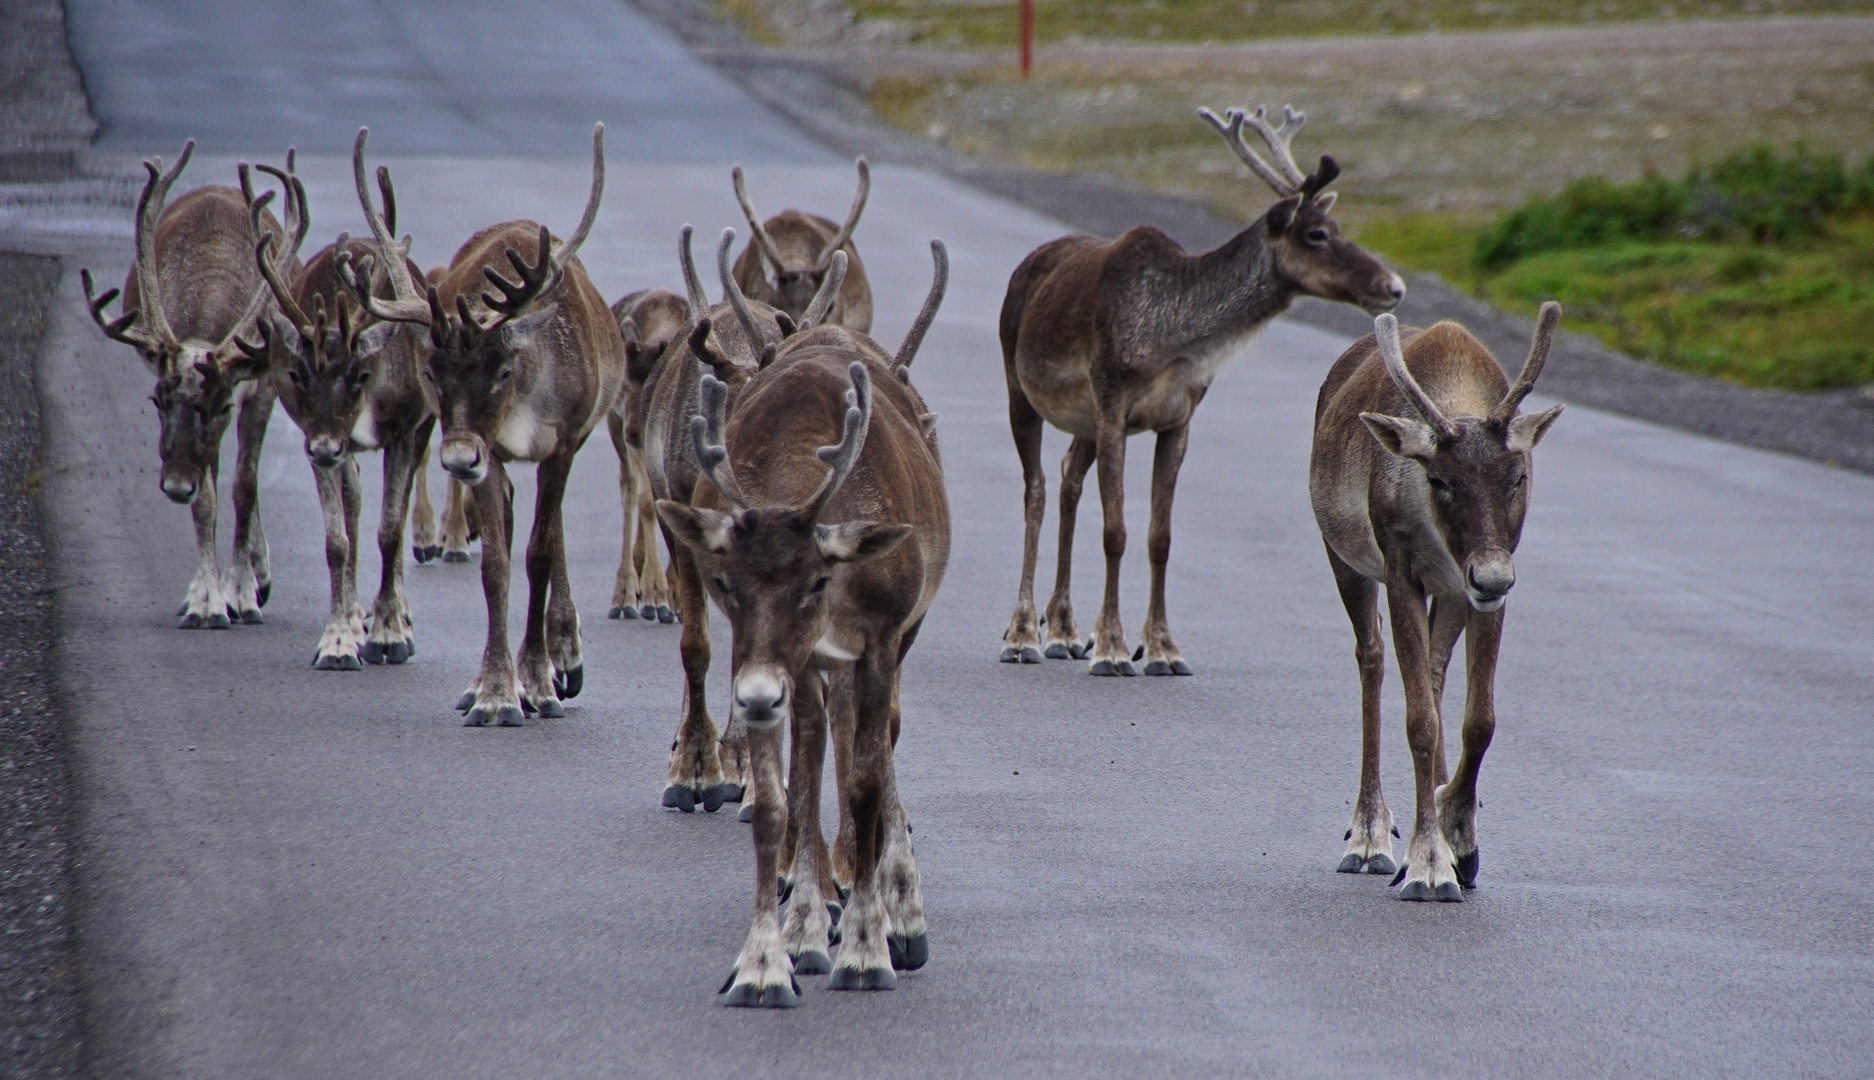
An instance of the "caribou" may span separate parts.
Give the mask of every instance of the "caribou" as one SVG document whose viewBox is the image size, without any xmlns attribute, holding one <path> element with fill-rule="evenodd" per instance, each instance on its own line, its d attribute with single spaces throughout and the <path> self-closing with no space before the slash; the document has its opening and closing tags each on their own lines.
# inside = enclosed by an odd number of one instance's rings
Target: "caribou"
<svg viewBox="0 0 1874 1080">
<path fill-rule="evenodd" d="M 669 624 L 678 618 L 671 599 L 675 586 L 659 560 L 657 545 L 659 531 L 642 443 L 644 388 L 663 357 L 688 327 L 689 307 L 686 299 L 661 287 L 629 294 L 611 306 L 625 345 L 627 393 L 607 419 L 608 431 L 620 461 L 620 496 L 624 514 L 623 545 L 609 617 L 613 619 L 639 619 Z"/>
<path fill-rule="evenodd" d="M 798 974 L 831 973 L 833 990 L 893 989 L 897 970 L 921 967 L 929 954 L 916 866 L 892 764 L 899 727 L 898 672 L 942 580 L 949 550 L 949 513 L 941 466 L 930 439 L 923 403 L 904 378 L 890 378 L 881 352 L 810 330 L 778 351 L 768 346 L 728 420 L 729 386 L 707 374 L 699 381 L 700 410 L 690 423 L 693 456 L 707 481 L 690 501 L 658 500 L 659 517 L 696 562 L 709 594 L 733 626 L 732 719 L 747 730 L 752 764 L 757 906 L 749 935 L 722 990 L 727 1005 L 781 1007 L 799 1004 Z M 843 838 L 851 837 L 851 887 L 837 964 L 828 960 L 833 909 L 822 889 L 828 868 L 818 818 L 820 779 L 830 724 L 836 745 Z M 782 920 L 777 887 L 788 834 L 794 835 L 787 916 Z M 780 773 L 782 723 L 791 728 L 793 751 L 785 792 Z"/>
<path fill-rule="evenodd" d="M 90 315 L 108 338 L 135 347 L 157 380 L 153 397 L 160 423 L 160 488 L 171 501 L 192 506 L 199 564 L 177 615 L 180 628 L 229 628 L 232 620 L 259 624 L 271 590 L 270 557 L 258 505 L 258 463 L 275 398 L 265 349 L 238 336 L 266 312 L 270 294 L 254 265 L 255 232 L 242 191 L 221 185 L 197 188 L 167 206 L 168 191 L 187 165 L 196 144 L 191 139 L 167 171 L 160 157 L 143 161 L 148 177 L 139 198 L 135 223 L 136 261 L 124 284 L 119 316 L 110 319 L 104 311 L 121 293 L 113 288 L 98 296 L 89 269 L 80 270 Z M 232 497 L 235 521 L 231 567 L 224 577 L 217 555 L 217 492 L 222 439 L 238 405 L 237 456 Z M 279 222 L 263 207 L 259 219 L 274 233 L 283 233 Z M 288 254 L 283 272 L 297 272 L 297 260 Z"/>
<path fill-rule="evenodd" d="M 751 231 L 750 242 L 735 262 L 734 278 L 747 297 L 770 305 L 801 321 L 832 268 L 835 252 L 843 252 L 847 260 L 843 284 L 825 321 L 862 333 L 870 332 L 874 306 L 869 283 L 851 237 L 869 197 L 870 171 L 864 156 L 855 160 L 859 183 L 844 225 L 836 225 L 831 219 L 790 209 L 764 220 L 757 213 L 746 189 L 744 173 L 739 164 L 732 169 L 733 189 Z"/>
<path fill-rule="evenodd" d="M 576 696 L 584 683 L 578 612 L 570 592 L 560 509 L 574 455 L 624 391 L 624 350 L 617 323 L 575 256 L 596 218 L 604 183 L 603 124 L 594 127 L 591 189 L 585 211 L 573 235 L 562 244 L 533 221 L 514 221 L 482 229 L 459 248 L 446 274 L 420 297 L 385 221 L 362 191 L 364 208 L 394 298 L 380 300 L 370 286 L 370 267 L 341 253 L 338 272 L 358 303 L 378 319 L 424 325 L 429 330 L 430 354 L 422 370 L 435 397 L 441 430 L 438 458 L 451 477 L 471 487 L 482 541 L 482 578 L 489 621 L 480 671 L 456 704 L 471 726 L 521 726 L 526 712 L 563 716 L 562 700 Z M 517 461 L 537 463 L 536 515 L 525 558 L 529 592 L 525 630 L 518 655 L 509 652 L 507 626 L 513 490 L 505 465 Z M 359 130 L 354 156 L 361 163 L 368 130 Z M 504 261 L 519 278 L 511 282 L 498 268 Z M 491 284 L 500 295 L 480 291 Z"/>
<path fill-rule="evenodd" d="M 1000 318 L 1011 427 L 1024 475 L 1024 550 L 1017 604 L 1003 639 L 1002 662 L 1039 663 L 1044 655 L 1040 627 L 1047 626 L 1046 657 L 1088 659 L 1091 675 L 1133 675 L 1141 657 L 1147 675 L 1190 675 L 1192 671 L 1172 637 L 1166 616 L 1165 575 L 1170 552 L 1172 503 L 1192 416 L 1221 367 L 1298 295 L 1322 297 L 1376 311 L 1394 308 L 1406 292 L 1401 278 L 1341 234 L 1329 214 L 1337 195 L 1325 190 L 1340 173 L 1336 161 L 1324 154 L 1312 175 L 1297 166 L 1289 146 L 1306 117 L 1288 108 L 1279 127 L 1257 112 L 1229 109 L 1227 121 L 1200 110 L 1238 156 L 1279 198 L 1256 222 L 1214 251 L 1194 256 L 1157 229 L 1141 226 L 1110 242 L 1083 235 L 1063 237 L 1034 250 L 1012 274 Z M 1148 543 L 1152 577 L 1141 644 L 1129 656 L 1119 610 L 1119 567 L 1126 545 L 1123 481 L 1126 439 L 1145 431 L 1156 433 Z M 1079 638 L 1069 595 L 1075 516 L 1085 474 L 1096 461 L 1104 522 L 1105 593 L 1090 641 Z M 1040 453 L 1043 421 L 1073 436 L 1061 467 L 1060 527 L 1055 587 L 1043 619 L 1037 619 L 1032 586 L 1046 495 Z M 1244 142 L 1247 125 L 1272 152 L 1273 165 Z"/>
<path fill-rule="evenodd" d="M 304 450 L 312 468 L 325 523 L 330 590 L 329 618 L 311 664 L 316 670 L 359 670 L 366 664 L 404 664 L 416 651 L 409 606 L 404 592 L 402 546 L 414 479 L 419 477 L 435 422 L 435 408 L 419 376 L 429 343 L 406 323 L 370 320 L 357 308 L 339 274 L 341 256 L 359 264 L 369 257 L 379 269 L 371 288 L 382 299 L 391 299 L 389 276 L 381 269 L 400 259 L 413 279 L 422 275 L 407 258 L 407 241 L 388 253 L 345 234 L 313 257 L 291 285 L 281 276 L 270 252 L 277 238 L 257 223 L 267 196 L 249 203 L 261 238 L 256 249 L 257 265 L 273 293 L 276 308 L 270 323 L 260 323 L 273 350 L 280 402 L 304 435 Z M 367 623 L 356 592 L 361 494 L 356 453 L 382 449 L 384 479 L 378 537 L 381 565 L 380 586 Z M 396 199 L 387 169 L 377 171 L 387 233 L 395 233 Z M 360 139 L 353 156 L 354 178 L 361 202 L 369 204 Z M 419 535 L 413 552 L 420 563 L 439 553 L 432 541 Z M 302 236 L 307 217 L 303 187 L 291 176 L 289 193 L 296 193 Z M 427 493 L 419 490 L 418 501 L 427 510 Z"/>
<path fill-rule="evenodd" d="M 1354 630 L 1361 691 L 1362 753 L 1358 795 L 1338 871 L 1392 874 L 1392 818 L 1382 795 L 1379 774 L 1380 693 L 1384 662 L 1377 588 L 1384 584 L 1406 702 L 1406 730 L 1415 772 L 1416 818 L 1406 855 L 1393 880 L 1403 901 L 1461 901 L 1480 869 L 1475 827 L 1478 771 L 1495 729 L 1494 678 L 1507 596 L 1516 579 L 1513 560 L 1530 500 L 1532 451 L 1563 410 L 1560 405 L 1525 416 L 1518 409 L 1541 373 L 1560 314 L 1559 304 L 1544 303 L 1528 356 L 1513 385 L 1485 346 L 1453 321 L 1401 332 L 1390 313 L 1378 316 L 1374 333 L 1351 346 L 1331 368 L 1317 398 L 1309 492 L 1334 578 Z M 1466 640 L 1466 698 L 1457 775 L 1448 777 L 1443 739 L 1442 702 L 1447 668 L 1460 635 Z"/>
</svg>

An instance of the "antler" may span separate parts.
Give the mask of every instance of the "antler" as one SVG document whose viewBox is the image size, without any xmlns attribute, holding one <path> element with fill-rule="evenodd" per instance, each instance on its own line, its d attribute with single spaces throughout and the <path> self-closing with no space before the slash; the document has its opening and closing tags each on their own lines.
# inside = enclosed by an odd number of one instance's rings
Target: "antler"
<svg viewBox="0 0 1874 1080">
<path fill-rule="evenodd" d="M 336 257 L 337 268 L 341 278 L 365 310 L 382 320 L 429 324 L 431 310 L 411 279 L 406 262 L 408 245 L 396 242 L 385 216 L 373 205 L 366 179 L 364 152 L 369 133 L 368 127 L 361 127 L 355 139 L 353 157 L 354 184 L 359 201 L 378 248 L 378 259 L 393 290 L 393 298 L 386 302 L 372 295 L 369 263 L 361 263 L 363 281 L 354 273 L 349 252 L 341 245 Z M 379 171 L 380 189 L 386 194 L 386 208 L 395 206 L 388 169 L 382 167 Z"/>
<path fill-rule="evenodd" d="M 847 257 L 844 251 L 835 251 L 830 268 L 804 314 L 799 325 L 803 331 L 825 323 L 842 289 L 847 267 Z"/>
<path fill-rule="evenodd" d="M 253 192 L 249 167 L 244 161 L 238 168 L 241 188 L 249 210 L 251 226 L 258 239 L 255 252 L 256 263 L 264 283 L 251 303 L 249 312 L 236 326 L 237 330 L 258 314 L 265 295 L 270 291 L 281 311 L 299 328 L 310 328 L 311 322 L 296 302 L 283 278 L 283 269 L 296 255 L 310 225 L 304 189 L 294 172 L 294 151 L 289 148 L 285 172 L 263 164 L 257 167 L 280 182 L 284 198 L 285 227 L 291 240 L 277 260 L 273 256 L 273 245 L 278 238 L 264 223 L 264 214 L 275 193 L 270 191 L 256 198 Z"/>
<path fill-rule="evenodd" d="M 695 456 L 704 473 L 721 494 L 732 513 L 738 513 L 747 507 L 747 501 L 734 474 L 725 443 L 727 385 L 705 372 L 699 382 L 701 412 L 691 419 L 690 428 Z"/>
<path fill-rule="evenodd" d="M 814 268 L 815 273 L 824 273 L 832 263 L 834 253 L 849 241 L 869 197 L 870 179 L 869 165 L 862 155 L 854 161 L 859 176 L 858 185 L 846 221 L 822 251 Z"/>
<path fill-rule="evenodd" d="M 751 361 L 755 360 L 762 340 L 746 298 L 731 272 L 729 254 L 736 234 L 732 228 L 725 228 L 718 247 L 717 264 L 722 285 L 746 338 L 746 347 Z"/>
<path fill-rule="evenodd" d="M 150 176 L 139 199 L 136 223 L 136 259 L 135 268 L 143 329 L 131 338 L 130 323 L 123 318 L 107 325 L 102 318 L 101 309 L 112 294 L 93 304 L 93 315 L 107 334 L 135 345 L 139 338 L 148 343 L 138 347 L 178 349 L 180 344 L 167 319 L 163 306 L 154 250 L 155 228 L 165 206 L 169 189 L 187 165 L 195 146 L 194 139 L 185 143 L 173 167 L 164 172 L 162 158 L 155 157 L 142 163 Z"/>
<path fill-rule="evenodd" d="M 546 226 L 540 225 L 537 238 L 537 261 L 531 268 L 514 248 L 507 248 L 504 254 L 521 279 L 518 284 L 510 283 L 491 267 L 483 266 L 483 276 L 501 292 L 500 298 L 486 292 L 481 295 L 482 303 L 496 313 L 498 318 L 482 329 L 492 329 L 515 317 L 536 299 L 556 286 L 563 277 L 563 265 L 554 259 L 551 252 L 551 236 Z"/>
<path fill-rule="evenodd" d="M 80 273 L 89 311 L 94 320 L 107 337 L 143 350 L 155 350 L 160 345 L 153 336 L 133 326 L 142 313 L 136 309 L 124 310 L 116 320 L 109 320 L 102 310 L 120 295 L 120 289 L 110 288 L 101 296 L 94 296 L 94 282 L 88 268 L 83 268 Z"/>
<path fill-rule="evenodd" d="M 752 241 L 762 258 L 778 272 L 784 266 L 776 244 L 767 232 L 746 191 L 744 172 L 738 163 L 732 169 L 732 183 L 737 200 L 751 228 Z"/>
<path fill-rule="evenodd" d="M 1521 371 L 1503 399 L 1491 412 L 1489 422 L 1499 427 L 1506 426 L 1515 415 L 1522 401 L 1533 389 L 1546 361 L 1561 313 L 1560 304 L 1554 301 L 1547 301 L 1540 308 L 1538 322 L 1529 353 Z"/>
<path fill-rule="evenodd" d="M 592 177 L 588 200 L 580 221 L 571 237 L 553 254 L 554 284 L 563 275 L 565 268 L 585 241 L 595 221 L 602 198 L 605 175 L 603 143 L 604 123 L 597 122 L 593 131 L 593 148 Z"/>
<path fill-rule="evenodd" d="M 816 456 L 831 468 L 820 487 L 808 500 L 801 512 L 809 521 L 816 520 L 852 472 L 862 451 L 869 428 L 872 401 L 870 377 L 864 362 L 853 362 L 848 369 L 853 388 L 845 394 L 848 407 L 844 415 L 843 434 L 839 444 L 818 448 Z"/>
<path fill-rule="evenodd" d="M 1240 108 L 1227 109 L 1223 120 L 1207 108 L 1200 108 L 1197 113 L 1216 130 L 1232 150 L 1248 167 L 1281 196 L 1288 197 L 1300 190 L 1309 178 L 1295 163 L 1290 146 L 1293 137 L 1306 122 L 1306 115 L 1285 104 L 1283 120 L 1279 127 L 1271 127 L 1266 118 L 1266 107 L 1260 105 L 1253 115 Z M 1246 143 L 1241 133 L 1245 123 L 1259 135 L 1276 159 L 1272 166 Z"/>
<path fill-rule="evenodd" d="M 689 317 L 692 321 L 707 318 L 711 306 L 694 263 L 691 241 L 694 231 L 693 226 L 687 223 L 681 227 L 678 253 L 680 265 L 688 293 Z"/>
<path fill-rule="evenodd" d="M 1440 443 L 1458 438 L 1457 430 L 1425 393 L 1406 366 L 1399 337 L 1397 322 L 1392 314 L 1386 313 L 1377 317 L 1375 323 L 1375 338 L 1388 375 L 1433 429 Z"/>
<path fill-rule="evenodd" d="M 903 340 L 896 356 L 896 367 L 909 368 L 945 296 L 949 271 L 946 247 L 940 239 L 932 239 L 931 246 L 934 265 L 932 284 L 923 306 L 912 326 Z"/>
<path fill-rule="evenodd" d="M 256 247 L 255 256 L 259 271 L 283 313 L 304 336 L 313 323 L 293 297 L 290 290 L 282 279 L 271 255 L 272 246 L 276 238 L 270 230 L 262 233 Z"/>
</svg>

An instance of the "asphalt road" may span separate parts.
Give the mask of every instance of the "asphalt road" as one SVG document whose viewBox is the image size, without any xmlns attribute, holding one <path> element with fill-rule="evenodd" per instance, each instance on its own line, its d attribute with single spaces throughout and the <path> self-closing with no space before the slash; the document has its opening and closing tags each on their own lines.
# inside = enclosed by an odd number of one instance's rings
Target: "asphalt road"
<svg viewBox="0 0 1874 1080">
<path fill-rule="evenodd" d="M 41 367 L 69 693 L 79 730 L 90 1053 L 98 1075 L 166 1077 L 1013 1076 L 1861 1076 L 1874 1052 L 1874 723 L 1874 479 L 1573 408 L 1543 443 L 1498 684 L 1500 727 L 1482 778 L 1482 884 L 1461 907 L 1396 904 L 1380 880 L 1333 874 L 1357 777 L 1357 685 L 1350 637 L 1307 505 L 1305 463 L 1314 389 L 1345 340 L 1279 321 L 1219 381 L 1198 416 L 1178 499 L 1169 609 L 1194 679 L 1093 680 L 1071 661 L 1024 668 L 995 663 L 1019 568 L 1020 476 L 1007 432 L 993 319 L 1009 269 L 1058 225 L 924 172 L 884 168 L 857 236 L 878 296 L 878 337 L 894 345 L 923 295 L 932 235 L 950 243 L 953 289 L 916 368 L 936 410 L 956 518 L 954 563 L 906 670 L 899 770 L 923 873 L 933 959 L 890 994 L 808 994 L 787 1014 L 717 1009 L 713 993 L 746 932 L 753 890 L 748 832 L 728 814 L 683 816 L 657 806 L 680 690 L 674 630 L 604 619 L 620 531 L 611 449 L 595 439 L 575 467 L 566 513 L 573 585 L 585 618 L 587 684 L 565 718 L 513 730 L 464 730 L 448 705 L 474 672 L 483 617 L 474 565 L 410 570 L 419 654 L 409 666 L 347 674 L 309 671 L 327 592 L 317 502 L 296 429 L 276 416 L 261 479 L 276 583 L 265 626 L 187 633 L 171 628 L 194 559 L 187 514 L 159 494 L 147 374 L 87 321 L 74 272 L 63 281 Z M 541 11 L 494 4 L 200 3 L 181 9 L 71 0 L 73 42 L 111 153 L 173 150 L 190 133 L 205 141 L 184 182 L 232 182 L 234 157 L 303 147 L 317 243 L 361 226 L 340 152 L 359 122 L 379 130 L 420 264 L 442 261 L 474 227 L 527 214 L 565 231 L 582 206 L 588 124 L 610 124 L 608 200 L 582 256 L 604 294 L 675 281 L 676 227 L 738 225 L 726 166 L 745 161 L 760 206 L 844 207 L 851 169 L 792 134 L 629 6 L 566 0 Z M 1143 617 L 1146 442 L 1133 443 L 1125 615 L 1135 633 Z M 1385 779 L 1396 811 L 1411 805 L 1396 679 L 1389 687 Z M 1089 622 L 1098 596 L 1094 497 L 1083 506 L 1077 597 Z M 121 275 L 130 249 L 125 238 L 73 249 L 69 264 Z"/>
</svg>

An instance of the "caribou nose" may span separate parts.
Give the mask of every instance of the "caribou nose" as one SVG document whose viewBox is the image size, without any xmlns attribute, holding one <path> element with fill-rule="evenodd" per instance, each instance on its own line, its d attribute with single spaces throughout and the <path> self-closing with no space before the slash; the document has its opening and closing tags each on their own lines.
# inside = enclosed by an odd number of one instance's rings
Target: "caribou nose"
<svg viewBox="0 0 1874 1080">
<path fill-rule="evenodd" d="M 1472 606 L 1479 611 L 1493 611 L 1502 606 L 1505 598 L 1515 583 L 1515 573 L 1512 560 L 1506 555 L 1498 554 L 1473 559 L 1467 569 L 1468 590 Z"/>
<path fill-rule="evenodd" d="M 307 438 L 306 453 L 314 465 L 321 468 L 330 468 L 336 466 L 342 460 L 344 448 L 337 439 L 325 436 Z"/>
<path fill-rule="evenodd" d="M 440 463 L 454 478 L 465 483 L 479 483 L 484 470 L 481 447 L 471 442 L 446 442 L 441 449 L 439 456 Z"/>
<path fill-rule="evenodd" d="M 174 502 L 181 504 L 186 504 L 192 501 L 196 493 L 197 486 L 194 482 L 167 477 L 161 480 L 160 486 L 166 496 Z"/>
<path fill-rule="evenodd" d="M 752 728 L 765 729 L 778 723 L 787 716 L 787 690 L 785 682 L 778 674 L 764 667 L 736 674 L 733 689 L 733 703 L 736 716 Z"/>
<path fill-rule="evenodd" d="M 1390 273 L 1385 281 L 1381 284 L 1380 292 L 1390 300 L 1390 306 L 1395 306 L 1403 301 L 1407 291 L 1405 281 L 1398 273 Z"/>
</svg>

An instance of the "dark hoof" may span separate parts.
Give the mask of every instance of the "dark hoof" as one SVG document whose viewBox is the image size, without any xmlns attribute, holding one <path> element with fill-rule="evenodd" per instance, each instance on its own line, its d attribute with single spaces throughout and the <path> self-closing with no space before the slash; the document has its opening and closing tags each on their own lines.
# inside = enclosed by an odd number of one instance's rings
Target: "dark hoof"
<svg viewBox="0 0 1874 1080">
<path fill-rule="evenodd" d="M 442 556 L 443 550 L 440 545 L 430 545 L 413 547 L 413 556 L 416 562 L 421 565 L 433 562 Z"/>
<path fill-rule="evenodd" d="M 232 621 L 226 613 L 216 613 L 200 623 L 201 627 L 209 629 L 227 629 L 231 627 Z"/>
<path fill-rule="evenodd" d="M 1346 853 L 1337 865 L 1336 872 L 1346 874 L 1360 874 L 1366 864 L 1362 857 L 1354 853 Z"/>
<path fill-rule="evenodd" d="M 409 640 L 394 642 L 382 648 L 382 663 L 393 665 L 400 665 L 405 663 L 414 656 L 415 650 L 414 642 Z"/>
<path fill-rule="evenodd" d="M 793 964 L 794 975 L 821 975 L 831 973 L 831 959 L 827 952 L 817 949 L 798 954 L 790 954 Z"/>
<path fill-rule="evenodd" d="M 1190 666 L 1184 661 L 1180 659 L 1173 662 L 1171 666 L 1171 674 L 1175 676 L 1192 676 L 1194 673 Z"/>
<path fill-rule="evenodd" d="M 1454 869 L 1459 883 L 1464 889 L 1475 889 L 1480 863 L 1480 858 L 1478 850 L 1474 850 L 1468 854 L 1458 857 L 1455 861 Z"/>
<path fill-rule="evenodd" d="M 241 612 L 238 617 L 238 621 L 243 624 L 250 625 L 260 625 L 264 624 L 264 617 L 258 609 Z"/>
<path fill-rule="evenodd" d="M 1145 652 L 1145 647 L 1143 643 L 1136 647 L 1130 659 L 1134 662 L 1141 660 Z"/>
<path fill-rule="evenodd" d="M 454 706 L 455 710 L 459 712 L 465 713 L 473 708 L 476 696 L 475 691 L 469 690 L 464 692 L 458 699 Z"/>
<path fill-rule="evenodd" d="M 737 984 L 729 987 L 724 993 L 723 1004 L 728 1007 L 790 1008 L 799 1005 L 799 993 L 792 985 L 776 985 L 758 989 L 751 984 Z"/>
<path fill-rule="evenodd" d="M 1463 902 L 1462 890 L 1457 882 L 1448 882 L 1436 887 L 1435 898 L 1440 902 Z"/>
<path fill-rule="evenodd" d="M 428 550 L 426 547 L 419 545 L 413 545 L 412 550 L 413 561 L 421 566 L 429 561 Z"/>
<path fill-rule="evenodd" d="M 1397 897 L 1401 901 L 1426 902 L 1433 900 L 1433 892 L 1427 883 L 1422 881 L 1414 881 L 1406 884 Z"/>
<path fill-rule="evenodd" d="M 565 710 L 558 700 L 549 697 L 535 703 L 540 716 L 544 718 L 561 718 L 565 716 Z"/>
<path fill-rule="evenodd" d="M 496 713 L 496 721 L 498 726 L 509 727 L 520 727 L 524 725 L 524 718 L 522 710 L 514 705 L 502 705 Z"/>
<path fill-rule="evenodd" d="M 686 814 L 695 812 L 695 790 L 685 785 L 673 785 L 666 788 L 662 797 L 662 805 L 667 808 L 675 808 Z"/>
<path fill-rule="evenodd" d="M 1047 646 L 1044 654 L 1047 659 L 1069 659 L 1071 655 L 1069 646 L 1057 642 Z"/>
<path fill-rule="evenodd" d="M 326 671 L 358 671 L 363 669 L 363 663 L 357 655 L 322 655 L 317 657 L 312 665 L 315 670 Z"/>
<path fill-rule="evenodd" d="M 883 990 L 895 990 L 897 985 L 896 973 L 888 967 L 865 969 L 846 967 L 833 970 L 827 989 L 860 991 Z"/>
<path fill-rule="evenodd" d="M 638 620 L 638 612 L 634 607 L 626 606 L 619 606 L 609 609 L 608 618 L 615 620 Z"/>
<path fill-rule="evenodd" d="M 1364 872 L 1373 875 L 1383 875 L 1395 873 L 1397 869 L 1391 857 L 1385 854 L 1376 854 L 1368 860 Z"/>
<path fill-rule="evenodd" d="M 1021 662 L 1021 650 L 1015 647 L 1011 646 L 1005 648 L 1001 653 L 999 657 L 999 662 L 1012 664 Z"/>
<path fill-rule="evenodd" d="M 1089 674 L 1099 676 L 1135 676 L 1138 672 L 1130 661 L 1123 659 L 1117 662 L 1102 660 L 1096 661 L 1089 667 Z"/>
<path fill-rule="evenodd" d="M 751 802 L 744 802 L 738 814 L 738 821 L 741 823 L 752 823 L 754 819 L 754 804 Z"/>
<path fill-rule="evenodd" d="M 1092 643 L 1090 639 L 1087 643 L 1077 645 L 1070 647 L 1069 652 L 1071 658 L 1076 659 L 1085 659 L 1090 654 L 1092 647 Z"/>
<path fill-rule="evenodd" d="M 385 648 L 381 643 L 368 641 L 361 647 L 359 657 L 364 663 L 372 665 L 382 665 L 385 661 Z"/>
<path fill-rule="evenodd" d="M 729 803 L 740 803 L 744 801 L 745 795 L 744 789 L 738 784 L 725 782 L 721 787 L 724 793 L 722 802 Z"/>
<path fill-rule="evenodd" d="M 538 710 L 534 703 L 526 697 L 520 698 L 520 707 L 524 715 L 528 716 L 535 715 Z"/>
<path fill-rule="evenodd" d="M 470 555 L 465 551 L 445 551 L 441 556 L 442 563 L 465 563 L 470 561 Z"/>
<path fill-rule="evenodd" d="M 266 606 L 271 596 L 271 581 L 267 581 L 259 584 L 257 588 L 257 592 L 256 596 L 257 606 L 262 607 Z"/>
<path fill-rule="evenodd" d="M 1146 664 L 1143 669 L 1144 676 L 1170 676 L 1174 673 L 1169 663 L 1161 660 L 1154 660 Z"/>
<path fill-rule="evenodd" d="M 913 971 L 921 968 L 928 962 L 928 938 L 926 933 L 902 938 L 896 935 L 887 935 L 887 943 L 893 969 L 903 971 Z"/>
<path fill-rule="evenodd" d="M 553 677 L 553 681 L 556 692 L 561 700 L 568 700 L 577 696 L 583 688 L 583 664 L 575 668 L 564 672 L 556 671 Z"/>
<path fill-rule="evenodd" d="M 702 797 L 702 804 L 705 812 L 716 813 L 724 803 L 739 801 L 741 792 L 738 785 L 725 783 L 712 786 L 705 790 Z"/>
<path fill-rule="evenodd" d="M 672 624 L 677 621 L 677 617 L 674 611 L 666 606 L 658 606 L 655 611 L 658 622 L 662 624 Z"/>
</svg>

